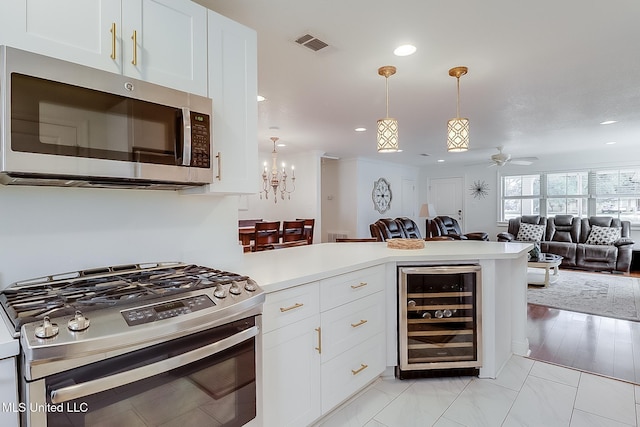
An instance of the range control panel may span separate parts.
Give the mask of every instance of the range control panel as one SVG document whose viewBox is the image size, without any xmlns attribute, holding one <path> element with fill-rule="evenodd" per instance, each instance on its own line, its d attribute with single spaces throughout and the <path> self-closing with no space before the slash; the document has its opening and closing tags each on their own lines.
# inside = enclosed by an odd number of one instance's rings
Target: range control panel
<svg viewBox="0 0 640 427">
<path fill-rule="evenodd" d="M 190 313 L 215 306 L 215 303 L 206 295 L 199 295 L 197 296 L 175 300 L 168 302 L 126 310 L 121 312 L 128 325 L 132 326 L 149 323 Z"/>
</svg>

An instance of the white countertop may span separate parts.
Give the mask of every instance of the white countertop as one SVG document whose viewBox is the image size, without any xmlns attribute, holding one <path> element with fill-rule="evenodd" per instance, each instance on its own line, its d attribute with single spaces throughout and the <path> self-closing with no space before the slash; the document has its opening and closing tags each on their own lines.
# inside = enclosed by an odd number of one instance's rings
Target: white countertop
<svg viewBox="0 0 640 427">
<path fill-rule="evenodd" d="M 388 262 L 425 261 L 461 261 L 491 259 L 514 259 L 531 250 L 531 244 L 525 243 L 473 241 L 427 241 L 424 249 L 388 249 L 385 242 L 363 243 L 325 243 L 244 254 L 241 260 L 227 265 L 216 265 L 212 267 L 224 269 L 251 277 L 267 292 L 273 292 L 290 287 L 359 269 Z"/>
</svg>

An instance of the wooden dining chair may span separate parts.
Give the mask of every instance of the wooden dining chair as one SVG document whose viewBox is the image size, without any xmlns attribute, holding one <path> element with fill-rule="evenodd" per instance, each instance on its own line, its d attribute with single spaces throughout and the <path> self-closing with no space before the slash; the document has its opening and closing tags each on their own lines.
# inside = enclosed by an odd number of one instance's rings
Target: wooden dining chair
<svg viewBox="0 0 640 427">
<path fill-rule="evenodd" d="M 304 234 L 305 231 L 304 220 L 298 220 L 294 221 L 283 221 L 282 234 L 282 239 L 283 243 L 303 240 L 307 241 Z"/>
<path fill-rule="evenodd" d="M 298 218 L 295 220 L 300 221 L 304 221 L 304 235 L 309 245 L 313 243 L 313 239 L 314 229 L 315 219 L 311 218 L 312 219 L 306 219 Z"/>
<path fill-rule="evenodd" d="M 280 241 L 280 221 L 268 222 L 256 222 L 255 226 L 253 251 L 261 251 L 269 249 L 273 249 L 273 244 L 278 244 Z"/>
</svg>

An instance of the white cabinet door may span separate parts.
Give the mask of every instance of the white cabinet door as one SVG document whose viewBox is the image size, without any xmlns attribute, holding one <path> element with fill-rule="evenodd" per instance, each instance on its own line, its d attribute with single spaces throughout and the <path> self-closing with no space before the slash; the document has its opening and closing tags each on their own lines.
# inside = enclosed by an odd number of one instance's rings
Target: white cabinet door
<svg viewBox="0 0 640 427">
<path fill-rule="evenodd" d="M 257 37 L 254 31 L 212 11 L 208 11 L 208 20 L 209 96 L 213 99 L 214 121 L 214 151 L 220 154 L 216 179 L 208 191 L 219 193 L 236 193 L 240 194 L 257 193 L 259 189 L 261 171 L 258 165 L 257 122 Z"/>
<path fill-rule="evenodd" d="M 316 329 L 320 323 L 319 314 L 265 334 L 263 338 L 263 359 L 264 363 L 263 386 L 263 402 L 264 426 L 295 427 L 308 425 L 320 416 L 321 397 L 320 392 L 320 355 L 316 349 L 319 345 L 319 333 Z"/>
<path fill-rule="evenodd" d="M 123 74 L 139 79 L 184 91 L 207 96 L 207 9 L 188 0 L 123 0 L 122 5 L 122 50 Z"/>
<path fill-rule="evenodd" d="M 121 19 L 121 0 L 12 0 L 2 2 L 0 9 L 0 43 L 57 58 L 113 72 L 120 72 L 121 64 L 117 52 L 119 48 L 119 27 Z"/>
</svg>

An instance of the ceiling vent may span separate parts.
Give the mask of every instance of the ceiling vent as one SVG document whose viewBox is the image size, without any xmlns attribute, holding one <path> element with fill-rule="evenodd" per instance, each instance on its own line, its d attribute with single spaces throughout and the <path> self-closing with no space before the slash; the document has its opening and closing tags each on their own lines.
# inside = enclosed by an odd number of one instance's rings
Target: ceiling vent
<svg viewBox="0 0 640 427">
<path fill-rule="evenodd" d="M 309 34 L 304 34 L 306 35 L 302 36 L 295 40 L 298 44 L 302 45 L 314 51 L 320 50 L 328 46 L 328 44 Z"/>
</svg>

